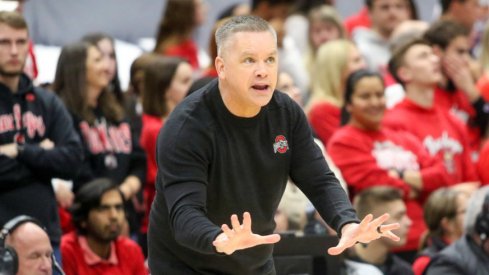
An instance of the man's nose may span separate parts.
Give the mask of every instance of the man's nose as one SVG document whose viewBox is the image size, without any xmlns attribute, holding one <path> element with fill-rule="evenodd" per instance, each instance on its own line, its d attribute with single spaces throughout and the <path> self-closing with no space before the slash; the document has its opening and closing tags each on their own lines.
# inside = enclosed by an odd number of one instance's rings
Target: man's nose
<svg viewBox="0 0 489 275">
<path fill-rule="evenodd" d="M 268 75 L 268 71 L 267 64 L 264 63 L 266 62 L 257 62 L 255 70 L 255 75 L 258 77 L 266 77 Z"/>
</svg>

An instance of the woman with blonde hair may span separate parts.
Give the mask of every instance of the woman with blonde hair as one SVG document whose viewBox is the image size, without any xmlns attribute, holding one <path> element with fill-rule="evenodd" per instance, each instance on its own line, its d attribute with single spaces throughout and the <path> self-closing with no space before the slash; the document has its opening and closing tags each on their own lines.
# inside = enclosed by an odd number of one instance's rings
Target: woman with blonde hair
<svg viewBox="0 0 489 275">
<path fill-rule="evenodd" d="M 306 108 L 310 124 L 320 140 L 326 145 L 329 139 L 336 129 L 340 127 L 341 109 L 343 105 L 343 94 L 347 77 L 353 72 L 366 66 L 365 62 L 355 44 L 348 40 L 344 39 L 340 39 L 328 42 L 318 49 L 313 71 L 311 84 L 312 88 L 312 95 Z"/>
<path fill-rule="evenodd" d="M 346 38 L 346 33 L 340 16 L 334 7 L 327 5 L 321 5 L 311 10 L 308 15 L 308 38 L 309 50 L 305 58 L 305 63 L 309 73 L 312 74 L 315 61 L 319 47 L 329 41 Z"/>
</svg>

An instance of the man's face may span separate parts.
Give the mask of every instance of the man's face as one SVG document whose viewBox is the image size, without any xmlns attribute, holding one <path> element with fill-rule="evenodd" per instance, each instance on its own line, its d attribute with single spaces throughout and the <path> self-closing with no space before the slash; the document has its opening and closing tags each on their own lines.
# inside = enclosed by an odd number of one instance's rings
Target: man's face
<svg viewBox="0 0 489 275">
<path fill-rule="evenodd" d="M 110 190 L 103 194 L 100 204 L 97 208 L 92 209 L 89 213 L 87 221 L 84 225 L 87 231 L 87 237 L 102 243 L 109 243 L 117 238 L 121 232 L 124 219 L 124 208 L 122 196 L 118 190 Z"/>
<path fill-rule="evenodd" d="M 436 85 L 441 79 L 440 60 L 434 53 L 431 46 L 423 44 L 417 44 L 410 47 L 404 55 L 404 64 L 398 71 L 401 78 L 407 83 L 416 83 L 417 85 L 428 86 Z"/>
<path fill-rule="evenodd" d="M 263 106 L 267 105 L 270 101 L 277 83 L 278 67 L 278 57 L 276 40 L 270 31 L 264 31 L 262 32 L 239 32 L 231 35 L 221 48 L 221 54 L 216 59 L 216 68 L 218 72 L 222 96 L 227 108 L 234 114 L 238 116 L 247 117 L 257 114 Z"/>
<path fill-rule="evenodd" d="M 20 75 L 23 71 L 24 66 L 28 53 L 28 31 L 25 29 L 15 29 L 5 24 L 0 24 L 0 76 L 16 76 Z"/>
<path fill-rule="evenodd" d="M 17 275 L 48 275 L 52 274 L 52 258 L 53 250 L 47 233 L 37 225 L 32 223 L 26 223 L 19 226 L 9 238 L 10 240 L 6 243 L 15 249 L 19 260 L 18 270 Z"/>
<path fill-rule="evenodd" d="M 407 215 L 406 207 L 403 200 L 396 200 L 383 204 L 382 206 L 376 214 L 379 216 L 383 214 L 386 210 L 390 217 L 384 224 L 396 223 L 400 223 L 400 228 L 391 232 L 395 233 L 400 239 L 399 243 L 386 238 L 381 238 L 382 242 L 384 242 L 387 246 L 392 247 L 397 247 L 405 245 L 407 241 L 407 237 L 409 229 L 412 224 L 411 219 Z"/>
<path fill-rule="evenodd" d="M 409 19 L 409 14 L 408 9 L 406 4 L 406 0 L 374 0 L 372 7 L 370 11 L 370 16 L 374 27 L 379 30 L 383 34 L 390 35 L 399 24 L 405 20 Z"/>
<path fill-rule="evenodd" d="M 482 15 L 482 10 L 478 0 L 469 0 L 461 1 L 455 0 L 452 4 L 454 8 L 452 9 L 453 13 L 452 13 L 455 20 L 466 27 L 469 30 L 471 30 L 474 24 Z"/>
</svg>

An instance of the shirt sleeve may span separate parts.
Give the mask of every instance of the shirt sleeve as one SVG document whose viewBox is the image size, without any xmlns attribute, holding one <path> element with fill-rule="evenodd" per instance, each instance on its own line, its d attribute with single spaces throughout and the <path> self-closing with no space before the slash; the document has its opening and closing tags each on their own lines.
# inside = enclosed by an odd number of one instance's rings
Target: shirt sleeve
<svg viewBox="0 0 489 275">
<path fill-rule="evenodd" d="M 343 225 L 353 222 L 359 222 L 355 212 L 345 192 L 342 188 L 338 180 L 328 166 L 320 149 L 314 141 L 312 135 L 311 131 L 304 114 L 297 105 L 294 110 L 295 120 L 292 127 L 293 136 L 291 168 L 290 176 L 294 182 L 310 200 L 323 218 L 329 225 L 339 233 Z"/>
<path fill-rule="evenodd" d="M 169 214 L 170 226 L 174 234 L 175 240 L 181 245 L 204 254 L 217 254 L 212 243 L 221 231 L 206 215 L 207 211 L 206 207 L 208 166 L 210 165 L 211 146 L 213 141 L 210 132 L 194 118 L 187 118 L 193 122 L 175 123 L 167 123 L 158 139 L 157 150 L 157 159 L 159 172 L 162 179 L 157 180 L 156 190 L 164 194 Z M 186 127 L 180 127 L 185 123 Z"/>
</svg>

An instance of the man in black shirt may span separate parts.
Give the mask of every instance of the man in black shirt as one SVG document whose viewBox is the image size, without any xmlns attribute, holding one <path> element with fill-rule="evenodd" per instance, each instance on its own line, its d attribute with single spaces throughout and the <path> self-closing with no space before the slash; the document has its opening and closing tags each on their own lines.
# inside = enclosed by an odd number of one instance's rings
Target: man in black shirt
<svg viewBox="0 0 489 275">
<path fill-rule="evenodd" d="M 390 217 L 386 214 L 374 220 L 370 214 L 360 223 L 346 195 L 335 176 L 329 169 L 320 150 L 314 142 L 303 110 L 285 94 L 274 92 L 277 79 L 277 45 L 276 34 L 266 21 L 254 16 L 238 16 L 227 21 L 216 33 L 218 53 L 215 63 L 219 78 L 186 98 L 171 114 L 158 138 L 157 145 L 158 174 L 156 184 L 157 193 L 151 211 L 148 237 L 149 255 L 149 264 L 152 274 L 275 274 L 272 257 L 273 243 L 279 242 L 279 235 L 273 234 L 275 213 L 289 176 L 311 201 L 327 223 L 342 235 L 339 245 L 327 251 L 335 256 L 358 241 L 366 243 L 384 236 L 399 240 L 390 230 L 398 228 L 400 224 L 380 225 Z M 242 223 L 237 217 L 244 212 Z M 231 227 L 227 224 L 231 216 Z"/>
</svg>

